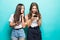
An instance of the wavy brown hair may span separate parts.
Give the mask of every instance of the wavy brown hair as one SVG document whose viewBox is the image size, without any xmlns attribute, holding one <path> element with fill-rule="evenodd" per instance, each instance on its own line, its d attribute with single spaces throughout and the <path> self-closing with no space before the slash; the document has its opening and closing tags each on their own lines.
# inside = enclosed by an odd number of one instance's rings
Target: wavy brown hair
<svg viewBox="0 0 60 40">
<path fill-rule="evenodd" d="M 28 15 L 28 19 L 30 19 L 32 16 L 32 7 L 35 6 L 36 6 L 37 10 L 37 12 L 35 13 L 39 18 L 40 19 L 41 19 L 41 15 L 39 11 L 38 4 L 34 2 L 32 4 L 31 2 L 30 10 L 28 11 L 30 11 Z"/>
<path fill-rule="evenodd" d="M 15 23 L 19 21 L 20 15 L 22 14 L 21 11 L 21 6 L 25 6 L 22 4 L 18 4 L 16 7 L 15 13 L 14 16 L 14 21 Z"/>
</svg>

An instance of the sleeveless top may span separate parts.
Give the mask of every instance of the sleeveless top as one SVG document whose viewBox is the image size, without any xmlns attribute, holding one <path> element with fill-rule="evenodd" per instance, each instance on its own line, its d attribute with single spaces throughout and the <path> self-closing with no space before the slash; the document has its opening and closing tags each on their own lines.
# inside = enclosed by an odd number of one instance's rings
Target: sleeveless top
<svg viewBox="0 0 60 40">
<path fill-rule="evenodd" d="M 36 19 L 32 21 L 31 27 L 34 27 L 38 26 L 37 21 Z"/>
<path fill-rule="evenodd" d="M 17 29 L 22 28 L 22 23 L 20 23 L 20 24 L 14 27 L 14 29 Z M 10 17 L 9 21 L 12 22 L 14 21 L 14 17 L 13 19 L 14 14 L 13 13 Z M 20 19 L 21 21 L 21 16 Z"/>
</svg>

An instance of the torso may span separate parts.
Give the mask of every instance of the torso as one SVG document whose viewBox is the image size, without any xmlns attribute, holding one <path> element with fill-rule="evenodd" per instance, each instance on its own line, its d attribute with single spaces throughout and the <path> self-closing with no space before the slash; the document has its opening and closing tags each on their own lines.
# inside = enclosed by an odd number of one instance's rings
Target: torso
<svg viewBox="0 0 60 40">
<path fill-rule="evenodd" d="M 20 23 L 20 24 L 14 27 L 14 29 L 17 29 L 22 28 L 22 23 Z M 13 16 L 14 16 L 14 15 L 13 14 Z M 21 18 L 20 19 L 21 21 Z"/>
<path fill-rule="evenodd" d="M 37 21 L 38 20 L 33 20 L 31 24 L 31 27 L 35 27 L 38 26 Z"/>
<path fill-rule="evenodd" d="M 38 26 L 37 21 L 38 20 L 33 20 L 30 26 L 29 24 L 28 26 L 34 27 Z M 28 20 L 28 14 L 26 17 L 28 22 L 29 18 Z M 29 21 L 29 23 L 30 23 L 30 22 Z"/>
</svg>

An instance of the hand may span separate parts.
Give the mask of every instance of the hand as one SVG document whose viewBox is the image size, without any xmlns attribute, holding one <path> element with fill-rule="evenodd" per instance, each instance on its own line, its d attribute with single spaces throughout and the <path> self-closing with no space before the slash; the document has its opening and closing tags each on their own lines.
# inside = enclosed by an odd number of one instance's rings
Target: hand
<svg viewBox="0 0 60 40">
<path fill-rule="evenodd" d="M 38 21 L 40 19 L 37 17 L 33 17 L 30 19 Z"/>
<path fill-rule="evenodd" d="M 14 23 L 18 26 L 20 23 L 21 22 L 18 22 Z"/>
<path fill-rule="evenodd" d="M 38 16 L 37 19 L 36 17 L 37 21 L 39 20 Z"/>
<path fill-rule="evenodd" d="M 37 14 L 32 14 L 32 17 L 35 17 L 33 16 Z"/>
<path fill-rule="evenodd" d="M 24 17 L 24 14 L 21 14 L 22 17 Z"/>
<path fill-rule="evenodd" d="M 36 19 L 33 17 L 31 17 L 32 22 L 34 20 Z"/>
<path fill-rule="evenodd" d="M 14 26 L 18 25 L 16 24 L 18 23 L 13 23 Z"/>
</svg>

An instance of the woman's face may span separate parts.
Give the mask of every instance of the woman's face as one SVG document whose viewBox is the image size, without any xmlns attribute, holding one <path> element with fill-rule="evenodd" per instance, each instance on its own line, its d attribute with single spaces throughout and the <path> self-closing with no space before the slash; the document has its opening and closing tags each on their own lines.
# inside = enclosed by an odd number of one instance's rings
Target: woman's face
<svg viewBox="0 0 60 40">
<path fill-rule="evenodd" d="M 21 13 L 24 13 L 24 6 L 21 6 Z"/>
<path fill-rule="evenodd" d="M 32 10 L 33 13 L 37 12 L 37 8 L 38 7 L 34 6 L 33 5 Z"/>
</svg>

